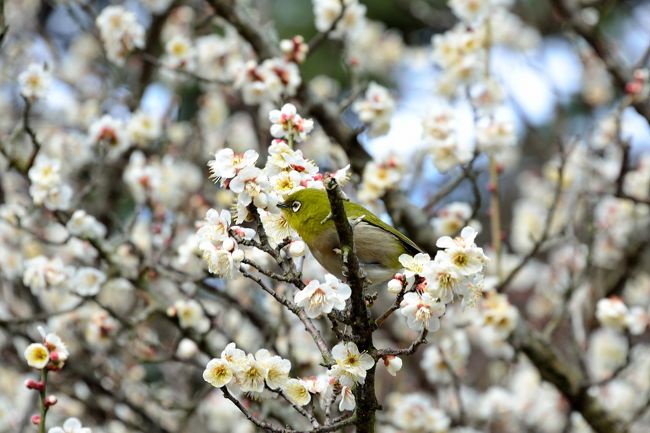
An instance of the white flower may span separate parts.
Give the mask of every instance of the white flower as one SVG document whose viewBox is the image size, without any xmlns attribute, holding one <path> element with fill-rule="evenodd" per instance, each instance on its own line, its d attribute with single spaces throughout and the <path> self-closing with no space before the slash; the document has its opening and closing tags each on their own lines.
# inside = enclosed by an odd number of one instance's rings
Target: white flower
<svg viewBox="0 0 650 433">
<path fill-rule="evenodd" d="M 304 38 L 300 35 L 296 35 L 291 39 L 284 39 L 280 41 L 280 48 L 283 53 L 288 61 L 292 61 L 296 63 L 303 63 L 309 50 L 309 45 L 304 42 Z"/>
<path fill-rule="evenodd" d="M 232 239 L 228 238 L 222 243 L 231 247 L 230 250 L 219 247 L 208 241 L 201 241 L 198 246 L 204 260 L 208 266 L 208 271 L 222 277 L 231 277 L 244 257 L 241 250 L 236 248 L 236 244 Z"/>
<path fill-rule="evenodd" d="M 295 234 L 294 230 L 289 225 L 286 219 L 282 213 L 274 213 L 268 212 L 262 209 L 258 209 L 259 215 L 265 231 L 268 237 L 270 245 L 275 248 L 283 241 L 288 238 L 292 238 Z"/>
<path fill-rule="evenodd" d="M 467 286 L 464 281 L 465 278 L 459 274 L 457 266 L 450 261 L 448 255 L 441 251 L 436 254 L 435 259 L 426 264 L 422 274 L 427 281 L 426 291 L 445 304 L 449 303 L 453 300 L 454 294 L 459 295 L 464 295 L 466 291 Z"/>
<path fill-rule="evenodd" d="M 203 373 L 203 379 L 214 387 L 220 388 L 228 384 L 233 378 L 233 370 L 230 363 L 227 360 L 219 358 L 214 358 L 208 362 Z"/>
<path fill-rule="evenodd" d="M 238 172 L 244 168 L 254 166 L 254 165 L 260 155 L 254 150 L 248 150 L 243 154 L 236 154 L 231 148 L 225 148 L 216 152 L 214 160 L 207 162 L 211 173 L 211 177 L 216 180 L 221 179 L 221 185 L 224 186 L 226 181 L 235 177 Z"/>
<path fill-rule="evenodd" d="M 65 284 L 70 276 L 70 271 L 59 258 L 52 259 L 42 256 L 38 256 L 28 260 L 25 264 L 25 269 L 23 275 L 23 283 L 31 289 L 33 294 L 38 294 L 43 290 L 52 287 L 59 287 Z"/>
<path fill-rule="evenodd" d="M 19 75 L 18 80 L 19 81 L 21 94 L 25 97 L 31 99 L 41 98 L 45 95 L 51 84 L 52 80 L 51 73 L 40 64 L 33 63 L 28 66 L 28 68 Z"/>
<path fill-rule="evenodd" d="M 648 325 L 649 320 L 648 315 L 645 310 L 641 307 L 636 306 L 631 308 L 627 316 L 625 321 L 627 327 L 632 335 L 640 335 L 644 333 Z"/>
<path fill-rule="evenodd" d="M 24 352 L 24 356 L 29 366 L 38 369 L 43 369 L 48 363 L 50 358 L 50 354 L 47 348 L 43 344 L 37 343 L 32 343 L 26 348 Z"/>
<path fill-rule="evenodd" d="M 237 383 L 244 392 L 262 392 L 264 389 L 266 372 L 261 363 L 256 360 L 252 354 L 249 354 L 240 361 L 236 372 Z"/>
<path fill-rule="evenodd" d="M 293 104 L 286 104 L 279 110 L 272 110 L 269 114 L 269 119 L 272 123 L 270 130 L 272 136 L 276 138 L 287 138 L 291 141 L 302 142 L 313 129 L 313 121 L 310 119 L 304 119 L 297 113 L 296 108 Z"/>
<path fill-rule="evenodd" d="M 627 338 L 620 333 L 608 328 L 602 328 L 593 332 L 590 337 L 589 346 L 587 356 L 589 369 L 594 379 L 601 380 L 609 377 L 616 369 L 625 364 L 629 348 Z"/>
<path fill-rule="evenodd" d="M 330 274 L 326 274 L 324 283 L 314 280 L 310 281 L 308 285 L 294 295 L 294 302 L 300 307 L 304 309 L 309 318 L 316 318 L 323 314 L 329 314 L 333 309 L 344 310 L 346 301 L 351 296 L 351 290 L 349 286 L 341 282 L 334 276 Z"/>
<path fill-rule="evenodd" d="M 61 170 L 61 166 L 60 161 L 43 155 L 38 155 L 34 164 L 30 169 L 28 173 L 29 178 L 32 184 L 36 184 L 46 189 L 52 188 L 58 186 L 62 180 L 60 172 Z"/>
<path fill-rule="evenodd" d="M 209 209 L 206 213 L 205 220 L 202 225 L 197 231 L 197 236 L 200 241 L 206 241 L 215 244 L 223 242 L 228 236 L 231 220 L 231 213 L 227 210 L 222 210 L 219 212 L 214 209 Z"/>
<path fill-rule="evenodd" d="M 144 28 L 137 20 L 135 14 L 127 10 L 120 6 L 109 6 L 104 8 L 96 19 L 96 23 L 109 60 L 118 65 L 123 65 L 128 54 L 136 48 L 143 48 L 145 43 L 145 33 Z"/>
<path fill-rule="evenodd" d="M 411 256 L 407 254 L 403 254 L 399 256 L 399 261 L 404 268 L 404 273 L 407 278 L 411 278 L 417 275 L 422 275 L 431 260 L 429 255 L 424 253 L 419 253 L 414 256 Z"/>
<path fill-rule="evenodd" d="M 497 153 L 515 145 L 517 141 L 516 131 L 513 123 L 509 121 L 490 118 L 483 118 L 478 121 L 476 127 L 476 132 L 477 146 L 479 150 L 489 153 Z"/>
<path fill-rule="evenodd" d="M 390 125 L 390 119 L 395 109 L 395 102 L 387 89 L 375 82 L 371 82 L 368 87 L 363 100 L 358 101 L 353 104 L 352 108 L 358 115 L 360 120 L 370 126 L 369 134 L 372 136 L 382 135 L 388 132 Z"/>
<path fill-rule="evenodd" d="M 313 5 L 316 28 L 321 32 L 328 31 L 338 18 L 335 30 L 329 33 L 329 37 L 339 39 L 344 37 L 350 39 L 357 35 L 364 29 L 365 19 L 366 7 L 357 0 L 314 0 Z M 343 17 L 339 18 L 339 17 L 343 11 Z M 342 12 L 343 6 L 345 8 Z"/>
<path fill-rule="evenodd" d="M 228 362 L 231 367 L 235 368 L 245 359 L 246 355 L 244 351 L 237 348 L 235 342 L 230 342 L 223 350 L 220 355 L 222 359 Z"/>
<path fill-rule="evenodd" d="M 166 42 L 165 47 L 166 55 L 164 61 L 165 64 L 171 68 L 186 70 L 191 71 L 195 69 L 196 63 L 196 53 L 190 39 L 183 35 L 176 34 Z"/>
<path fill-rule="evenodd" d="M 470 227 L 465 227 L 461 232 L 460 237 L 453 239 L 447 235 L 437 239 L 436 246 L 446 249 L 445 253 L 447 254 L 452 264 L 455 265 L 458 271 L 462 275 L 471 275 L 476 274 L 482 271 L 483 266 L 487 259 L 482 249 L 478 247 L 474 244 L 474 240 L 478 234 L 474 228 Z"/>
<path fill-rule="evenodd" d="M 160 119 L 150 114 L 143 111 L 137 111 L 129 120 L 127 128 L 130 140 L 137 145 L 143 146 L 157 139 L 161 136 L 161 123 Z"/>
<path fill-rule="evenodd" d="M 292 378 L 287 381 L 283 386 L 283 390 L 288 399 L 294 404 L 299 406 L 303 406 L 307 404 L 311 401 L 311 395 L 305 383 L 301 380 Z"/>
<path fill-rule="evenodd" d="M 290 256 L 295 258 L 304 256 L 305 252 L 306 244 L 302 241 L 292 241 L 289 245 L 288 251 L 290 255 Z"/>
<path fill-rule="evenodd" d="M 106 227 L 93 216 L 78 208 L 72 215 L 66 226 L 67 229 L 72 235 L 91 239 L 101 239 L 105 237 L 106 233 Z"/>
<path fill-rule="evenodd" d="M 606 298 L 598 300 L 596 311 L 596 317 L 601 324 L 601 325 L 618 330 L 623 330 L 626 326 L 626 321 L 628 314 L 628 309 L 627 307 L 620 298 L 613 297 L 611 298 Z"/>
<path fill-rule="evenodd" d="M 253 105 L 271 101 L 278 101 L 283 90 L 283 85 L 277 74 L 271 69 L 269 64 L 265 63 L 258 65 L 254 60 L 250 60 L 245 66 L 238 69 L 239 72 L 235 80 L 235 88 L 241 89 L 243 99 L 246 104 Z"/>
<path fill-rule="evenodd" d="M 480 319 L 482 325 L 493 328 L 500 337 L 505 340 L 515 328 L 517 324 L 519 316 L 517 308 L 508 302 L 507 296 L 499 294 L 491 293 L 482 301 L 482 315 Z"/>
<path fill-rule="evenodd" d="M 89 133 L 89 140 L 91 144 L 104 147 L 106 148 L 108 157 L 113 159 L 118 157 L 130 147 L 130 143 L 128 131 L 123 121 L 116 119 L 109 115 L 104 115 L 90 126 Z"/>
<path fill-rule="evenodd" d="M 61 427 L 54 427 L 49 429 L 47 433 L 92 433 L 91 429 L 87 427 L 83 427 L 79 419 L 72 417 L 66 420 Z"/>
<path fill-rule="evenodd" d="M 265 349 L 260 349 L 255 354 L 255 358 L 261 367 L 266 373 L 265 381 L 269 388 L 276 389 L 283 386 L 288 379 L 288 375 L 291 368 L 291 362 L 276 355 L 276 356 L 271 355 L 269 351 Z"/>
<path fill-rule="evenodd" d="M 206 317 L 203 309 L 200 303 L 193 299 L 188 300 L 179 300 L 173 305 L 176 312 L 176 316 L 178 317 L 180 327 L 184 329 L 192 328 L 193 329 L 200 333 L 204 333 L 208 331 L 210 327 L 210 320 Z"/>
<path fill-rule="evenodd" d="M 351 342 L 339 342 L 332 350 L 332 355 L 335 361 L 335 365 L 330 369 L 330 374 L 340 382 L 343 386 L 352 386 L 357 383 L 362 383 L 365 381 L 366 371 L 372 368 L 375 364 L 373 359 L 368 353 L 360 353 L 355 343 Z"/>
<path fill-rule="evenodd" d="M 356 400 L 351 387 L 349 386 L 343 386 L 341 389 L 340 400 L 338 408 L 340 412 L 347 411 L 353 411 L 356 407 Z"/>
<path fill-rule="evenodd" d="M 66 346 L 58 335 L 53 333 L 47 333 L 44 338 L 44 343 L 50 353 L 50 357 L 51 357 L 53 361 L 56 355 L 56 362 L 63 362 L 67 360 L 69 356 L 69 352 Z"/>
<path fill-rule="evenodd" d="M 389 292 L 393 294 L 397 294 L 401 292 L 404 286 L 403 280 L 400 278 L 396 278 L 396 277 L 392 279 L 387 283 L 387 288 Z"/>
<path fill-rule="evenodd" d="M 101 271 L 95 268 L 89 267 L 82 267 L 77 270 L 71 282 L 74 290 L 81 296 L 93 296 L 99 293 L 101 286 L 106 280 L 106 275 Z"/>
<path fill-rule="evenodd" d="M 437 216 L 432 221 L 434 229 L 437 234 L 450 236 L 458 233 L 461 229 L 470 219 L 472 212 L 471 206 L 467 203 L 461 202 L 454 202 L 446 205 L 437 212 Z"/>
<path fill-rule="evenodd" d="M 440 322 L 439 318 L 445 313 L 445 305 L 434 298 L 427 292 L 420 294 L 416 292 L 406 293 L 400 305 L 400 313 L 407 318 L 407 326 L 412 329 L 417 330 L 426 329 L 430 331 L 434 331 L 438 330 L 440 326 Z"/>
<path fill-rule="evenodd" d="M 395 377 L 397 373 L 402 367 L 402 361 L 399 357 L 391 355 L 387 355 L 380 360 L 384 365 L 389 374 Z"/>
</svg>

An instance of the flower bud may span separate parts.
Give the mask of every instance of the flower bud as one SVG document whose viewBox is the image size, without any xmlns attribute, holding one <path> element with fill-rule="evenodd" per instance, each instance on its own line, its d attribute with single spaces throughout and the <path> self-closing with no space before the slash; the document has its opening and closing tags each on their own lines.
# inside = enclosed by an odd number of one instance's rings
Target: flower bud
<svg viewBox="0 0 650 433">
<path fill-rule="evenodd" d="M 56 404 L 58 400 L 56 396 L 54 395 L 48 395 L 44 400 L 44 405 L 47 409 L 48 408 L 55 405 Z"/>
<path fill-rule="evenodd" d="M 39 391 L 42 391 L 45 387 L 43 382 L 32 380 L 34 379 L 27 379 L 24 383 L 27 388 Z"/>
<path fill-rule="evenodd" d="M 31 420 L 32 424 L 37 425 L 39 425 L 41 421 L 41 419 L 40 415 L 34 414 L 36 415 L 32 415 Z"/>
<path fill-rule="evenodd" d="M 53 362 L 55 362 L 59 361 L 60 357 L 58 352 L 54 351 L 52 352 L 50 352 L 50 360 Z"/>
<path fill-rule="evenodd" d="M 305 253 L 305 246 L 304 242 L 300 241 L 294 241 L 290 243 L 289 248 L 288 250 L 290 255 L 295 258 L 303 256 Z"/>
<path fill-rule="evenodd" d="M 383 362 L 389 374 L 395 377 L 397 373 L 402 367 L 402 360 L 398 357 L 391 355 L 383 357 Z"/>
<path fill-rule="evenodd" d="M 230 238 L 228 238 L 223 241 L 222 246 L 221 248 L 226 251 L 231 252 L 235 249 L 236 245 L 236 243 Z"/>
<path fill-rule="evenodd" d="M 401 292 L 403 285 L 402 281 L 400 279 L 394 278 L 389 281 L 387 286 L 388 290 L 390 293 L 397 294 Z"/>
</svg>

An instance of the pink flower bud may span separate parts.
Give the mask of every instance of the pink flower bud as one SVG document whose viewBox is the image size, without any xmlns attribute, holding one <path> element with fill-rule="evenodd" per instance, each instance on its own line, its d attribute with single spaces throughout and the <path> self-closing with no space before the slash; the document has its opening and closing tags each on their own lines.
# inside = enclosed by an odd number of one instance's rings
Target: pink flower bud
<svg viewBox="0 0 650 433">
<path fill-rule="evenodd" d="M 39 381 L 36 381 L 32 379 L 27 379 L 24 383 L 27 388 L 39 391 L 42 391 L 44 388 L 44 383 Z"/>
<path fill-rule="evenodd" d="M 52 395 L 48 395 L 44 400 L 44 404 L 46 408 L 53 406 L 57 403 L 58 400 L 56 396 Z"/>
<path fill-rule="evenodd" d="M 55 362 L 59 361 L 60 357 L 58 353 L 59 352 L 53 351 L 51 352 L 50 353 L 50 360 L 53 362 Z"/>
<path fill-rule="evenodd" d="M 37 425 L 39 425 L 41 421 L 41 419 L 40 415 L 34 414 L 36 415 L 32 415 L 31 420 L 32 424 Z"/>
</svg>

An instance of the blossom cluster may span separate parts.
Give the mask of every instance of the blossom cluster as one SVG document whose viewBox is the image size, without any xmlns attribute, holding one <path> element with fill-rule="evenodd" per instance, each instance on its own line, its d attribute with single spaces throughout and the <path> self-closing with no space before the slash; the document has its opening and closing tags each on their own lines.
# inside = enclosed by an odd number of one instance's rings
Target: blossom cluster
<svg viewBox="0 0 650 433">
<path fill-rule="evenodd" d="M 487 258 L 480 247 L 477 247 L 474 241 L 478 233 L 471 227 L 464 227 L 457 239 L 445 236 L 438 239 L 437 246 L 441 249 L 432 260 L 428 254 L 420 253 L 414 256 L 403 254 L 399 259 L 405 270 L 403 275 L 399 274 L 388 283 L 388 290 L 393 293 L 405 293 L 400 306 L 400 313 L 406 317 L 408 326 L 415 330 L 427 329 L 434 332 L 440 328 L 440 318 L 445 312 L 445 305 L 452 302 L 455 298 L 462 298 L 466 302 L 471 302 L 482 290 L 482 274 Z"/>
<path fill-rule="evenodd" d="M 290 361 L 275 355 L 264 349 L 260 349 L 254 354 L 247 354 L 242 350 L 237 348 L 235 343 L 229 343 L 222 352 L 220 358 L 215 358 L 209 361 L 203 374 L 204 380 L 217 388 L 228 386 L 246 392 L 262 393 L 267 386 L 270 390 L 279 390 L 284 393 L 289 400 L 296 405 L 303 406 L 311 402 L 311 395 L 305 381 L 289 377 L 291 366 Z"/>
<path fill-rule="evenodd" d="M 59 336 L 53 333 L 46 333 L 41 329 L 38 330 L 43 334 L 43 339 L 42 343 L 32 343 L 24 350 L 24 356 L 29 366 L 36 369 L 58 370 L 62 369 L 69 355 L 68 349 Z"/>
<path fill-rule="evenodd" d="M 108 59 L 118 65 L 123 65 L 128 54 L 135 49 L 144 47 L 144 39 L 145 33 L 144 28 L 138 21 L 134 13 L 120 6 L 108 6 L 97 16 L 96 23 L 107 54 Z"/>
</svg>

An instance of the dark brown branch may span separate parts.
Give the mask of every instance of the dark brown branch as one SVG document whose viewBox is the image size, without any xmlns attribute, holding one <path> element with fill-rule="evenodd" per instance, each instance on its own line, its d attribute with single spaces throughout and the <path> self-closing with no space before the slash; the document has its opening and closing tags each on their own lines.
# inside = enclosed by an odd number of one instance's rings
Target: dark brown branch
<svg viewBox="0 0 650 433">
<path fill-rule="evenodd" d="M 410 355 L 416 352 L 417 348 L 421 345 L 427 343 L 426 338 L 428 334 L 428 329 L 423 329 L 418 339 L 412 342 L 410 346 L 406 348 L 396 349 L 381 349 L 376 351 L 376 357 L 379 358 L 385 356 L 397 356 Z"/>
<path fill-rule="evenodd" d="M 331 210 L 331 218 L 335 225 L 339 241 L 340 251 L 342 257 L 343 271 L 352 290 L 350 312 L 351 326 L 359 350 L 373 353 L 375 349 L 372 339 L 374 324 L 370 319 L 370 312 L 364 298 L 364 292 L 367 282 L 365 275 L 355 251 L 353 234 L 353 230 L 349 222 L 345 211 L 342 191 L 334 178 L 330 177 L 325 183 Z M 364 383 L 358 385 L 355 389 L 355 397 L 357 405 L 356 414 L 360 422 L 356 423 L 358 433 L 374 433 L 376 412 L 379 407 L 376 397 L 374 379 L 375 365 L 368 372 Z"/>
</svg>

